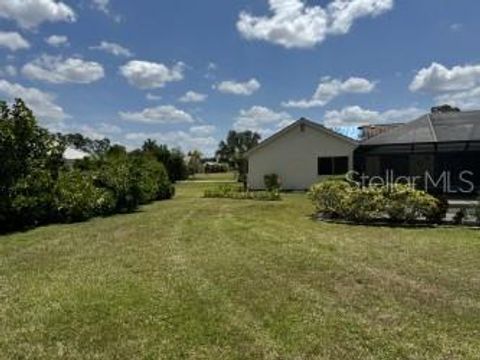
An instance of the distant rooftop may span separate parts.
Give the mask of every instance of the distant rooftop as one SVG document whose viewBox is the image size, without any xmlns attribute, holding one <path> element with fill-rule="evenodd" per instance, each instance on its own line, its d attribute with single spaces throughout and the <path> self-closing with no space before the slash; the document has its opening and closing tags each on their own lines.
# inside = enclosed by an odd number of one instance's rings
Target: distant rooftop
<svg viewBox="0 0 480 360">
<path fill-rule="evenodd" d="M 460 141 L 458 142 L 475 141 L 480 141 L 480 111 L 468 111 L 464 112 L 438 112 L 427 114 L 413 121 L 402 126 L 397 127 L 391 130 L 362 142 L 362 145 L 410 144 L 415 143 L 428 143 L 449 142 Z"/>
</svg>

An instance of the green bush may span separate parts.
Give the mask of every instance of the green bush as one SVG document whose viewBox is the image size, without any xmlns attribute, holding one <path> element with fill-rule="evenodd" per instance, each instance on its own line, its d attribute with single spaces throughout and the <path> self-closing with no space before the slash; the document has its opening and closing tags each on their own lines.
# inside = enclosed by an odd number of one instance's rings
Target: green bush
<svg viewBox="0 0 480 360">
<path fill-rule="evenodd" d="M 281 188 L 280 179 L 278 175 L 273 173 L 274 174 L 268 174 L 264 176 L 264 181 L 265 187 L 267 191 L 277 191 Z"/>
<path fill-rule="evenodd" d="M 437 211 L 439 204 L 437 199 L 423 191 L 419 191 L 408 185 L 399 184 L 395 184 L 384 189 L 385 205 L 385 212 L 392 221 L 397 223 L 412 222 L 421 217 L 427 218 Z"/>
<path fill-rule="evenodd" d="M 346 218 L 349 212 L 348 205 L 349 207 L 351 193 L 354 189 L 346 182 L 334 181 L 323 181 L 312 186 L 309 192 L 309 197 L 313 202 L 317 213 L 326 218 Z"/>
<path fill-rule="evenodd" d="M 407 185 L 395 185 L 384 187 L 372 187 L 364 188 L 354 187 L 345 182 L 333 181 L 323 181 L 311 187 L 309 194 L 317 211 L 323 218 L 339 218 L 359 223 L 389 219 L 391 221 L 397 223 L 413 222 L 423 218 L 429 222 L 441 216 L 440 201 L 423 191 L 418 191 Z"/>
<path fill-rule="evenodd" d="M 57 220 L 61 222 L 74 222 L 86 220 L 98 215 L 106 215 L 113 212 L 115 205 L 115 199 L 113 194 L 107 190 L 95 187 L 92 176 L 86 173 L 83 173 L 77 170 L 72 170 L 61 173 L 55 187 L 55 205 L 57 216 Z"/>
<path fill-rule="evenodd" d="M 281 197 L 279 191 L 263 191 L 259 192 L 243 191 L 241 187 L 237 185 L 221 185 L 217 187 L 212 189 L 208 189 L 204 191 L 204 198 L 225 198 L 239 200 L 248 200 L 271 201 L 276 201 L 281 200 Z"/>
</svg>

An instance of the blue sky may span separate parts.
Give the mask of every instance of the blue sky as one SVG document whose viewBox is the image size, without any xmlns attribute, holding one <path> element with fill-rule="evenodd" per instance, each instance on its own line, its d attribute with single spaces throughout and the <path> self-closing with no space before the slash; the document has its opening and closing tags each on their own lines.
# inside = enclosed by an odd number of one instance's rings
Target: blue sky
<svg viewBox="0 0 480 360">
<path fill-rule="evenodd" d="M 412 120 L 435 104 L 450 103 L 465 109 L 480 108 L 480 45 L 478 41 L 480 2 L 473 0 L 301 0 L 161 0 L 122 1 L 118 0 L 0 0 L 0 98 L 23 97 L 34 110 L 43 125 L 62 132 L 80 132 L 92 137 L 106 136 L 131 148 L 138 146 L 148 137 L 186 150 L 197 148 L 210 155 L 229 129 L 253 129 L 266 137 L 297 118 L 306 117 L 331 127 L 355 127 L 362 124 Z"/>
</svg>

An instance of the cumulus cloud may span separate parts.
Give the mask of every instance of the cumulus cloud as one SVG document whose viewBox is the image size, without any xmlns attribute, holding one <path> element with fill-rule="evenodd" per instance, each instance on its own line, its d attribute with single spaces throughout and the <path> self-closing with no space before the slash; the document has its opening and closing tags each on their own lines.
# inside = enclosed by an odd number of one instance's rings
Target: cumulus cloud
<svg viewBox="0 0 480 360">
<path fill-rule="evenodd" d="M 432 63 L 430 67 L 421 69 L 415 76 L 410 86 L 411 92 L 422 92 L 434 95 L 434 100 L 438 105 L 447 104 L 459 107 L 464 110 L 470 110 L 480 107 L 480 64 L 462 65 L 453 66 L 452 69 L 438 63 Z"/>
<path fill-rule="evenodd" d="M 120 68 L 120 72 L 127 80 L 131 85 L 141 89 L 150 89 L 163 88 L 168 83 L 182 80 L 184 77 L 184 71 L 185 65 L 181 62 L 179 62 L 171 68 L 168 68 L 165 64 L 137 60 L 133 60 L 124 65 Z"/>
<path fill-rule="evenodd" d="M 30 47 L 30 45 L 28 41 L 20 34 L 16 32 L 8 32 L 0 31 L 0 47 L 4 47 L 9 49 L 9 50 L 14 51 L 31 48 Z"/>
<path fill-rule="evenodd" d="M 47 122 L 64 120 L 70 116 L 65 113 L 61 106 L 55 103 L 55 96 L 35 88 L 28 88 L 21 85 L 9 82 L 5 80 L 0 80 L 0 92 L 11 100 L 20 96 L 33 111 L 35 115 L 41 120 Z"/>
<path fill-rule="evenodd" d="M 160 95 L 155 94 L 151 93 L 147 93 L 146 98 L 147 100 L 152 101 L 157 101 L 162 99 L 162 96 Z"/>
<path fill-rule="evenodd" d="M 110 54 L 121 57 L 131 57 L 134 55 L 129 49 L 122 46 L 116 43 L 104 41 L 102 41 L 99 45 L 95 46 L 91 46 L 90 49 L 103 51 Z"/>
<path fill-rule="evenodd" d="M 353 24 L 358 18 L 378 16 L 392 9 L 394 5 L 394 0 L 333 0 L 325 7 L 319 6 L 308 6 L 306 2 L 301 0 L 268 0 L 271 16 L 256 16 L 244 11 L 240 13 L 237 28 L 243 37 L 250 40 L 263 40 L 289 48 L 310 48 L 324 41 L 328 36 L 344 34 L 349 32 Z"/>
<path fill-rule="evenodd" d="M 261 85 L 257 79 L 253 78 L 248 81 L 244 82 L 239 82 L 231 80 L 221 82 L 213 87 L 222 93 L 229 94 L 247 96 L 251 95 L 260 89 Z"/>
<path fill-rule="evenodd" d="M 191 91 L 189 91 L 179 99 L 180 102 L 189 103 L 193 103 L 204 102 L 208 97 L 208 95 Z"/>
<path fill-rule="evenodd" d="M 0 76 L 4 77 L 8 76 L 12 77 L 17 75 L 17 70 L 15 66 L 11 65 L 5 65 L 7 66 L 0 67 Z"/>
<path fill-rule="evenodd" d="M 254 106 L 249 109 L 244 109 L 240 111 L 233 125 L 234 129 L 238 131 L 244 131 L 249 130 L 260 133 L 263 137 L 268 136 L 280 128 L 284 127 L 293 122 L 291 115 L 286 112 L 276 112 L 266 107 L 260 106 Z"/>
<path fill-rule="evenodd" d="M 67 36 L 59 35 L 52 35 L 48 37 L 45 40 L 46 43 L 54 47 L 66 46 L 69 45 L 68 37 Z"/>
<path fill-rule="evenodd" d="M 52 56 L 44 55 L 25 65 L 22 69 L 22 73 L 30 79 L 39 80 L 56 84 L 70 83 L 87 84 L 100 80 L 105 75 L 103 66 L 98 63 L 84 60 L 77 58 L 70 58 L 64 59 L 59 56 Z"/>
<path fill-rule="evenodd" d="M 480 65 L 475 65 L 455 66 L 449 69 L 443 65 L 438 63 L 432 63 L 430 67 L 421 69 L 416 75 L 410 85 L 410 90 L 414 92 L 425 92 L 432 93 L 469 90 L 475 86 L 480 84 Z"/>
<path fill-rule="evenodd" d="M 420 116 L 425 113 L 425 111 L 416 107 L 412 107 L 397 109 L 393 109 L 382 112 L 374 110 L 365 109 L 359 106 L 351 106 L 338 110 L 334 110 L 326 112 L 324 118 L 324 125 L 328 127 L 353 126 L 359 126 L 369 124 L 384 123 L 407 122 Z"/>
<path fill-rule="evenodd" d="M 30 29 L 34 28 L 45 22 L 73 22 L 76 20 L 76 16 L 73 10 L 67 5 L 64 2 L 52 0 L 5 0 L 0 2 L 0 17 L 10 19 L 17 22 L 22 28 Z"/>
<path fill-rule="evenodd" d="M 363 78 L 356 77 L 352 77 L 344 81 L 327 77 L 322 79 L 315 92 L 310 99 L 292 100 L 282 103 L 283 107 L 302 108 L 323 107 L 336 98 L 344 94 L 363 94 L 372 92 L 376 85 L 375 83 Z"/>
<path fill-rule="evenodd" d="M 216 127 L 213 125 L 200 125 L 196 126 L 192 126 L 190 129 L 190 132 L 198 136 L 207 136 L 211 135 L 216 131 Z"/>
<path fill-rule="evenodd" d="M 180 148 L 185 151 L 198 150 L 205 154 L 213 155 L 219 141 L 209 134 L 197 134 L 193 126 L 189 131 L 174 131 L 158 133 L 147 133 L 141 132 L 125 134 L 125 139 L 134 146 L 139 146 L 148 138 L 156 140 L 159 144 L 165 144 L 172 148 Z"/>
<path fill-rule="evenodd" d="M 150 108 L 146 108 L 141 111 L 137 112 L 120 112 L 119 114 L 122 119 L 130 121 L 143 123 L 150 124 L 169 124 L 192 123 L 194 122 L 194 118 L 188 113 L 182 110 L 170 105 L 161 106 Z"/>
</svg>

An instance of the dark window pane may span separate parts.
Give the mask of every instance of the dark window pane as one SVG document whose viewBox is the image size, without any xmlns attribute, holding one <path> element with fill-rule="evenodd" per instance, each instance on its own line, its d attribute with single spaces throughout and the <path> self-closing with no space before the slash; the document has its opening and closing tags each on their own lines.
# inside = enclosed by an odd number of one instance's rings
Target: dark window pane
<svg viewBox="0 0 480 360">
<path fill-rule="evenodd" d="M 336 175 L 340 175 L 345 174 L 348 172 L 349 168 L 349 161 L 348 157 L 337 157 L 335 158 L 334 159 L 334 163 L 333 165 L 334 169 L 333 173 Z"/>
<path fill-rule="evenodd" d="M 318 158 L 318 175 L 332 175 L 333 173 L 333 159 L 331 158 Z"/>
</svg>

